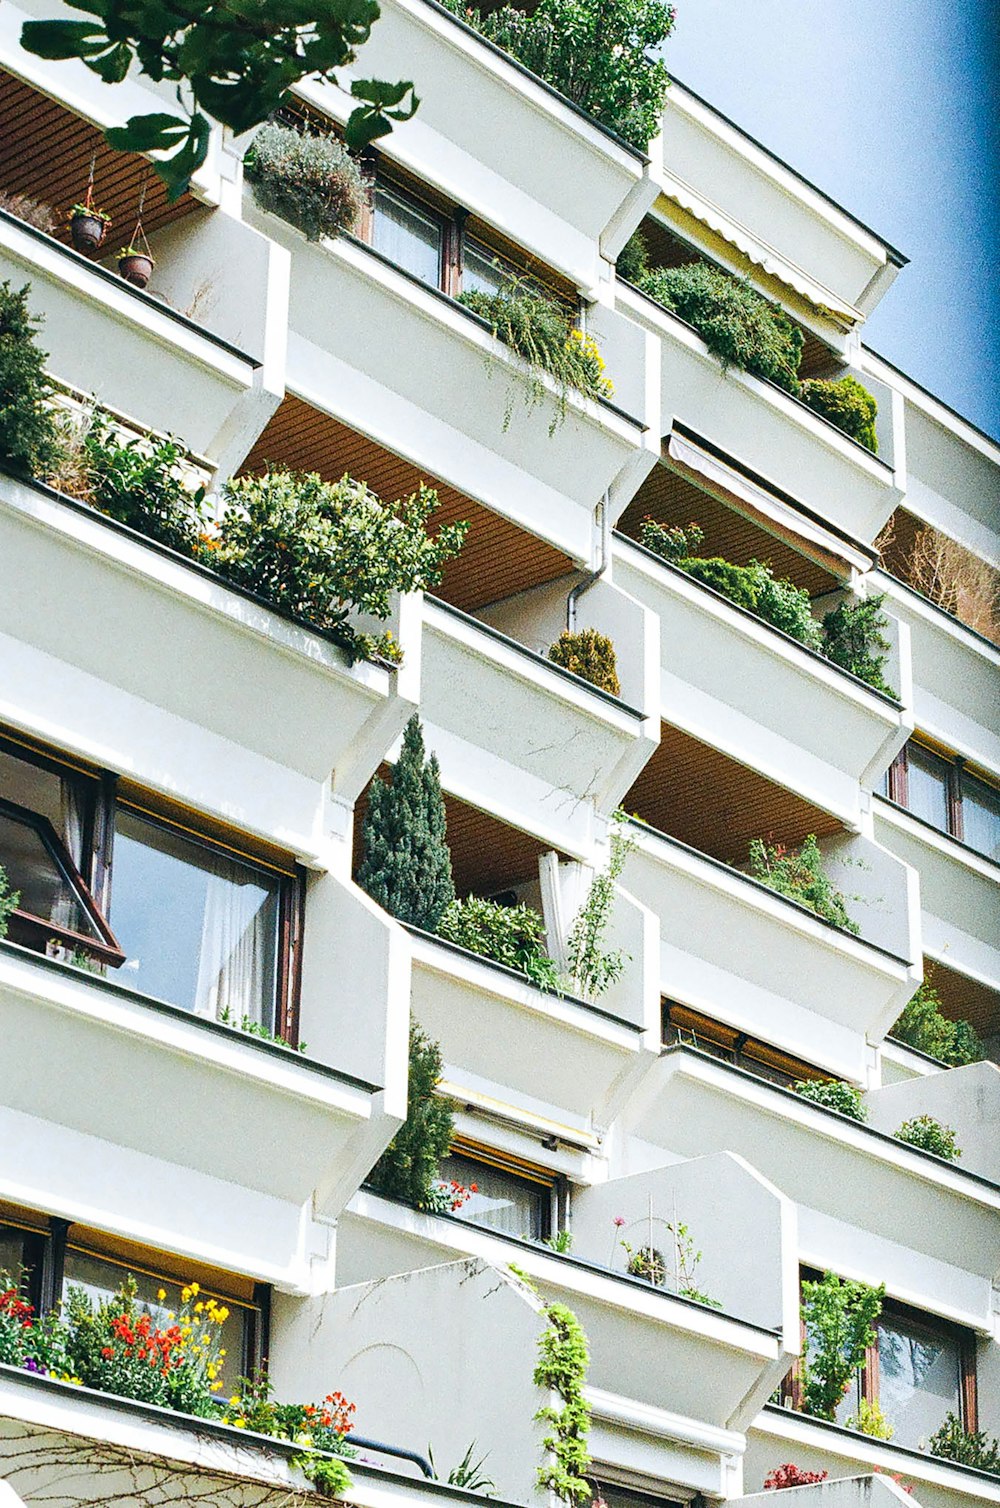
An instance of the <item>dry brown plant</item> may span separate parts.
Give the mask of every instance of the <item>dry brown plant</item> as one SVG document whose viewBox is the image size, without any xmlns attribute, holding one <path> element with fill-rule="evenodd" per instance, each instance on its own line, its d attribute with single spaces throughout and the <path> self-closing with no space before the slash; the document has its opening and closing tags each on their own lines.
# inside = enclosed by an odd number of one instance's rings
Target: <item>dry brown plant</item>
<svg viewBox="0 0 1000 1508">
<path fill-rule="evenodd" d="M 927 525 L 916 534 L 907 562 L 908 583 L 971 629 L 1000 645 L 1000 572 L 955 540 Z"/>
</svg>

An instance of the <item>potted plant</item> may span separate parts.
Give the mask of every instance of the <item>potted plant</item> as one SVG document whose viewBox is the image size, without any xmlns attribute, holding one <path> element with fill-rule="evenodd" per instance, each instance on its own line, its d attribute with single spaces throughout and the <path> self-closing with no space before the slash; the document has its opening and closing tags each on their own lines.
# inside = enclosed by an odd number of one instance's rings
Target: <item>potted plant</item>
<svg viewBox="0 0 1000 1508">
<path fill-rule="evenodd" d="M 122 248 L 118 255 L 118 272 L 124 280 L 141 289 L 147 286 L 155 264 L 154 259 L 147 249 L 140 249 L 131 243 L 126 247 Z"/>
<path fill-rule="evenodd" d="M 85 202 L 75 204 L 70 211 L 69 228 L 74 248 L 79 252 L 87 254 L 97 251 L 103 243 L 112 221 L 109 213 Z"/>
</svg>

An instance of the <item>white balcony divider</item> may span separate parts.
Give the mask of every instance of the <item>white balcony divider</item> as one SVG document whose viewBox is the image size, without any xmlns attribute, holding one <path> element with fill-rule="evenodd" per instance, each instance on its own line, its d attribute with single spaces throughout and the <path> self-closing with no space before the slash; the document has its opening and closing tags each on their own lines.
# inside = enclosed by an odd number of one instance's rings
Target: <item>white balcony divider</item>
<svg viewBox="0 0 1000 1508">
<path fill-rule="evenodd" d="M 914 1506 L 914 1500 L 908 1491 L 894 1480 L 883 1475 L 867 1475 L 837 1479 L 819 1484 L 810 1484 L 802 1487 L 782 1488 L 790 1494 L 784 1508 L 899 1508 L 900 1504 Z M 767 1508 L 772 1499 L 762 1493 L 754 1493 L 730 1499 L 730 1508 Z"/>
<path fill-rule="evenodd" d="M 892 1135 L 904 1121 L 928 1115 L 954 1130 L 961 1157 L 954 1165 L 1000 1184 L 1000 1065 L 984 1061 L 899 1082 L 868 1091 L 865 1100 L 870 1125 Z"/>
</svg>

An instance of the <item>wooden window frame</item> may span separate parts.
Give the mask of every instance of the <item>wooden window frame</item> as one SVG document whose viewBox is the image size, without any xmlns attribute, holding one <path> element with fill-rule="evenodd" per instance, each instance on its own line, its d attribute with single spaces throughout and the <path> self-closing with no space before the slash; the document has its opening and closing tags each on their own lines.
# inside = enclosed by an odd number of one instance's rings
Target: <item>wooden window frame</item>
<svg viewBox="0 0 1000 1508">
<path fill-rule="evenodd" d="M 992 780 L 978 771 L 969 769 L 963 756 L 945 753 L 918 738 L 908 740 L 893 761 L 888 770 L 888 797 L 898 806 L 910 811 L 909 792 L 909 751 L 913 745 L 942 762 L 946 767 L 946 792 L 947 828 L 938 828 L 935 823 L 929 825 L 966 845 L 963 798 L 963 776 L 995 791 L 999 789 Z"/>
<path fill-rule="evenodd" d="M 549 1196 L 543 1214 L 543 1234 L 537 1239 L 544 1243 L 557 1230 L 568 1224 L 569 1193 L 567 1180 L 561 1175 L 541 1165 L 530 1163 L 513 1155 L 500 1152 L 483 1144 L 456 1136 L 449 1150 L 449 1156 L 459 1157 L 518 1179 L 523 1183 L 547 1189 Z M 490 1233 L 503 1237 L 503 1233 L 494 1231 Z"/>
</svg>

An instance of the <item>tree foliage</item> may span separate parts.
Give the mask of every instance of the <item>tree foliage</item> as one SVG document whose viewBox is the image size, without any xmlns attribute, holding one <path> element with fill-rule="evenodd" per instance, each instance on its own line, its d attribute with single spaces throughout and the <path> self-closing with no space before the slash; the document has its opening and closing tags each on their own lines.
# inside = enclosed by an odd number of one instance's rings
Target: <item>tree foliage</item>
<svg viewBox="0 0 1000 1508">
<path fill-rule="evenodd" d="M 67 0 L 73 9 L 85 12 L 87 20 L 41 20 L 24 22 L 20 39 L 26 51 L 48 59 L 78 59 L 108 84 L 120 83 L 134 66 L 154 83 L 175 83 L 182 115 L 161 112 L 132 116 L 125 125 L 105 132 L 110 145 L 118 150 L 166 153 L 155 165 L 173 199 L 180 196 L 206 158 L 213 119 L 241 135 L 266 121 L 298 83 L 307 76 L 336 83 L 337 70 L 353 62 L 380 13 L 376 0 L 267 0 L 267 4 L 208 0 L 200 6 L 179 5 L 176 0 Z M 358 79 L 351 83 L 351 94 L 358 102 L 345 127 L 349 146 L 360 147 L 391 130 L 391 121 L 408 119 L 418 106 L 411 83 Z"/>
<path fill-rule="evenodd" d="M 824 653 L 831 661 L 886 695 L 896 698 L 898 693 L 885 682 L 883 671 L 890 646 L 884 635 L 889 621 L 882 609 L 884 593 L 850 602 L 843 602 L 823 618 Z"/>
<path fill-rule="evenodd" d="M 608 864 L 594 876 L 587 895 L 574 920 L 566 941 L 567 969 L 573 988 L 587 996 L 598 997 L 621 977 L 628 957 L 619 950 L 605 951 L 602 946 L 615 903 L 616 884 L 636 843 L 628 831 L 626 814 L 619 810 L 614 813 L 610 830 Z"/>
<path fill-rule="evenodd" d="M 861 931 L 847 912 L 845 898 L 824 872 L 822 856 L 815 835 L 809 834 L 797 850 L 781 845 L 770 845 L 757 838 L 750 843 L 748 872 L 777 893 L 798 902 L 826 921 L 856 935 Z"/>
<path fill-rule="evenodd" d="M 921 984 L 893 1026 L 891 1035 L 898 1040 L 941 1061 L 952 1068 L 983 1060 L 986 1050 L 972 1025 L 966 1020 L 952 1020 L 944 1015 L 941 998 L 929 976 Z"/>
<path fill-rule="evenodd" d="M 432 1203 L 440 1162 L 449 1153 L 453 1131 L 453 1114 L 450 1104 L 434 1091 L 442 1075 L 442 1060 L 439 1045 L 411 1020 L 409 1044 L 409 1069 L 406 1119 L 369 1175 L 367 1182 L 377 1192 L 403 1200 L 420 1209 Z"/>
<path fill-rule="evenodd" d="M 863 1362 L 866 1349 L 875 1342 L 875 1325 L 881 1312 L 885 1291 L 884 1285 L 874 1288 L 862 1283 L 842 1280 L 833 1272 L 826 1272 L 820 1280 L 802 1283 L 802 1314 L 806 1335 L 803 1369 L 805 1411 L 818 1418 L 833 1421 L 852 1379 Z"/>
<path fill-rule="evenodd" d="M 41 321 L 30 313 L 28 305 L 29 285 L 16 290 L 5 280 L 0 286 L 0 465 L 19 475 L 37 475 L 52 463 L 58 448 L 58 430 L 48 402 L 51 390 L 44 371 L 47 355 L 37 344 L 37 334 Z"/>
</svg>

